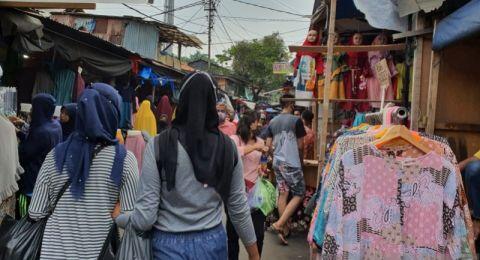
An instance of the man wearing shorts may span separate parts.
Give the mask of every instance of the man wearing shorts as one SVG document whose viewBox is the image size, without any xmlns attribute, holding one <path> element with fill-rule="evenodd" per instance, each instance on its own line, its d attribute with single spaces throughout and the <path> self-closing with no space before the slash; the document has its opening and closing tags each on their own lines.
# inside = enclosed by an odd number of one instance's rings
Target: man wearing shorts
<svg viewBox="0 0 480 260">
<path fill-rule="evenodd" d="M 273 167 L 279 192 L 279 196 L 277 201 L 277 205 L 280 216 L 279 220 L 271 225 L 278 234 L 283 243 L 287 244 L 285 236 L 288 221 L 295 212 L 301 203 L 305 193 L 305 183 L 303 173 L 303 139 L 306 133 L 303 123 L 300 117 L 293 115 L 294 109 L 294 101 L 285 101 L 286 98 L 293 98 L 293 95 L 285 94 L 281 99 L 282 113 L 273 119 L 268 126 L 267 146 L 271 148 L 273 144 L 274 149 L 273 154 Z M 294 197 L 287 203 L 289 192 Z"/>
</svg>

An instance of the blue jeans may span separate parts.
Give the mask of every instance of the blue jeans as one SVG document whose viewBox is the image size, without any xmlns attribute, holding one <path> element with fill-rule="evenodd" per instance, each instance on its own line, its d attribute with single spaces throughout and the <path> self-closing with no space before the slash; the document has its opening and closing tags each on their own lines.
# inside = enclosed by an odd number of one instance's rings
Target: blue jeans
<svg viewBox="0 0 480 260">
<path fill-rule="evenodd" d="M 467 196 L 472 213 L 473 218 L 480 219 L 480 160 L 469 162 L 462 173 L 462 176 Z"/>
<path fill-rule="evenodd" d="M 228 258 L 227 249 L 227 236 L 224 228 L 221 224 L 211 229 L 202 231 L 194 232 L 177 233 L 165 232 L 155 229 L 153 234 L 152 245 L 154 259 L 159 260 L 168 260 L 172 259 L 179 260 L 225 260 Z"/>
</svg>

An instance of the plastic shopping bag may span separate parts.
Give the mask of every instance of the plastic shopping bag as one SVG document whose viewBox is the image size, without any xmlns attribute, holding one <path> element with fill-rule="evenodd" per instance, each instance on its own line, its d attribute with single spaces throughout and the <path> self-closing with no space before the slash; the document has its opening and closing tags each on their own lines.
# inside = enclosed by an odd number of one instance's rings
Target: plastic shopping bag
<svg viewBox="0 0 480 260">
<path fill-rule="evenodd" d="M 44 230 L 47 222 L 48 217 L 37 221 L 30 220 L 28 215 L 17 221 L 16 221 L 8 216 L 3 220 L 1 229 L 2 233 L 0 236 L 0 260 L 12 260 L 35 259 L 39 259 L 42 242 Z"/>
<path fill-rule="evenodd" d="M 261 210 L 264 215 L 266 216 L 274 210 L 276 205 L 276 194 L 275 187 L 269 181 L 264 178 L 259 178 L 253 187 L 248 194 L 248 202 L 251 209 L 257 209 Z"/>
<path fill-rule="evenodd" d="M 125 229 L 124 236 L 123 236 L 119 251 L 117 252 L 116 259 L 121 260 L 125 259 L 134 260 L 149 260 L 153 259 L 152 251 L 151 246 L 151 240 L 148 232 L 146 233 L 138 234 L 132 225 L 130 220 Z"/>
</svg>

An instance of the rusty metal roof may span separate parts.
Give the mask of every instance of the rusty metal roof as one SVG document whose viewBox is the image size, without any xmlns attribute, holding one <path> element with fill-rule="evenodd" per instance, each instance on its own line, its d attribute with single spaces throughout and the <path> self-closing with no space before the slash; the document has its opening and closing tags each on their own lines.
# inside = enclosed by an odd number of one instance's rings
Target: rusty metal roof
<svg viewBox="0 0 480 260">
<path fill-rule="evenodd" d="M 134 21 L 153 25 L 157 27 L 159 31 L 160 41 L 169 43 L 171 42 L 183 45 L 183 46 L 200 48 L 203 44 L 203 42 L 195 36 L 187 34 L 181 31 L 178 27 L 164 23 L 156 21 L 149 20 L 145 20 L 141 17 L 129 16 L 119 16 L 101 15 L 85 13 L 73 12 L 51 12 L 51 15 L 68 15 L 77 17 L 92 18 L 117 19 L 119 20 Z"/>
</svg>

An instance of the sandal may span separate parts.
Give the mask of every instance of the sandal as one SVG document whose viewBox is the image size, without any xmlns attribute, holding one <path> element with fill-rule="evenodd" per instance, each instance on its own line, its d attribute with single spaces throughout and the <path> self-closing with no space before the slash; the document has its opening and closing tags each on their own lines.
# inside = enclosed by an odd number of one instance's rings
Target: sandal
<svg viewBox="0 0 480 260">
<path fill-rule="evenodd" d="M 285 237 L 284 234 L 283 230 L 281 230 L 277 227 L 276 226 L 274 222 L 271 226 L 273 230 L 277 233 L 277 235 L 280 240 L 284 245 L 288 245 L 288 242 Z"/>
</svg>

